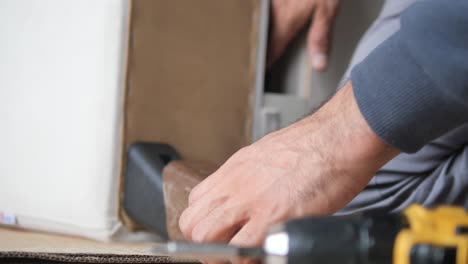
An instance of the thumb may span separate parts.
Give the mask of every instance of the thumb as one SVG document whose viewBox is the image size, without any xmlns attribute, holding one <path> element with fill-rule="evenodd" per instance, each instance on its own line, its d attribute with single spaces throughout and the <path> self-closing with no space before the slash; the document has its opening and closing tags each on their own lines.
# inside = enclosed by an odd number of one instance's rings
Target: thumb
<svg viewBox="0 0 468 264">
<path fill-rule="evenodd" d="M 265 231 L 263 231 L 266 226 L 265 224 L 258 223 L 256 222 L 250 221 L 245 224 L 231 240 L 229 244 L 244 247 L 261 246 L 265 237 Z M 251 264 L 256 263 L 253 259 L 243 259 L 234 263 L 245 264 Z"/>
<path fill-rule="evenodd" d="M 265 237 L 268 225 L 261 222 L 256 222 L 251 220 L 245 224 L 234 236 L 228 244 L 245 247 L 260 246 L 262 243 Z"/>
<path fill-rule="evenodd" d="M 318 6 L 316 11 L 308 34 L 307 43 L 307 47 L 311 65 L 316 70 L 320 71 L 324 71 L 328 64 L 328 57 L 331 44 L 332 31 L 337 7 L 331 6 L 326 5 L 328 4 L 323 4 Z"/>
</svg>

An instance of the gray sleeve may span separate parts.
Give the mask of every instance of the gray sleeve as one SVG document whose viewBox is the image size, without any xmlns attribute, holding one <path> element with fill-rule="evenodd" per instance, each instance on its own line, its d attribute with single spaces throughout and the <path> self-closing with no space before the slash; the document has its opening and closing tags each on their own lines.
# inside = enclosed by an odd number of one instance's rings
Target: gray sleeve
<svg viewBox="0 0 468 264">
<path fill-rule="evenodd" d="M 468 121 L 468 0 L 449 0 L 441 1 L 431 0 L 414 4 L 402 14 L 400 31 L 380 45 L 361 63 L 352 70 L 351 79 L 356 100 L 362 114 L 373 131 L 388 144 L 406 152 L 416 152 L 427 142 Z"/>
</svg>

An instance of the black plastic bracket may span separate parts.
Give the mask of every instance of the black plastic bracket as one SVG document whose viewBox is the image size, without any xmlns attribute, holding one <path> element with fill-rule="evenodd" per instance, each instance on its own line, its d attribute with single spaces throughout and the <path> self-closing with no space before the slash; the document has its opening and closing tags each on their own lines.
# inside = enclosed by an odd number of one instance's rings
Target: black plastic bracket
<svg viewBox="0 0 468 264">
<path fill-rule="evenodd" d="M 162 174 L 163 169 L 170 161 L 180 159 L 180 157 L 174 148 L 166 144 L 139 142 L 134 144 L 128 149 L 124 181 L 123 205 L 127 213 L 134 221 L 159 235 L 163 238 L 168 239 L 168 234 L 166 226 L 165 204 L 164 200 Z"/>
</svg>

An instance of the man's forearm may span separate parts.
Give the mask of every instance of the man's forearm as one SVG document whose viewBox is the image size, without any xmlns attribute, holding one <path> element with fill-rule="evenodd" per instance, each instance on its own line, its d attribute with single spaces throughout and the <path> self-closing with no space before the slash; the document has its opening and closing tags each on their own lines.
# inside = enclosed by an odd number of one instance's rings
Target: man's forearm
<svg viewBox="0 0 468 264">
<path fill-rule="evenodd" d="M 358 105 L 368 123 L 375 133 L 387 143 L 405 152 L 415 152 L 428 142 L 468 121 L 468 2 L 463 0 L 454 0 L 440 1 L 430 0 L 416 3 L 403 13 L 401 20 L 401 30 L 378 47 L 361 63 L 353 69 L 351 76 Z"/>
<path fill-rule="evenodd" d="M 397 155 L 399 151 L 382 141 L 371 129 L 363 117 L 355 101 L 352 84 L 348 82 L 332 99 L 312 115 L 285 129 L 284 133 L 287 137 L 281 135 L 279 140 L 291 140 L 289 144 L 293 145 L 292 141 L 302 142 L 309 150 L 317 153 L 327 161 L 322 164 L 331 165 L 329 178 L 324 180 L 334 181 L 334 184 L 322 185 L 323 189 L 315 190 L 326 198 L 328 202 L 333 202 L 333 206 L 320 213 L 333 213 L 344 206 L 362 190 L 371 178 L 383 165 Z M 297 137 L 290 136 L 297 135 Z"/>
</svg>

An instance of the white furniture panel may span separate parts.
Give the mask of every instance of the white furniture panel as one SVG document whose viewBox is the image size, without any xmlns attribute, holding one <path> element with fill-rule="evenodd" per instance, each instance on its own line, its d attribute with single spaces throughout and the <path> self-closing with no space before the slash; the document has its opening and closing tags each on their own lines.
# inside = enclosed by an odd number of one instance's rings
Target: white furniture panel
<svg viewBox="0 0 468 264">
<path fill-rule="evenodd" d="M 98 239 L 107 239 L 121 226 L 117 216 L 117 186 L 120 132 L 127 28 L 128 2 L 121 0 L 77 0 L 73 1 L 53 0 L 1 0 L 0 6 L 0 103 L 0 211 L 4 213 L 3 224 L 14 222 L 22 227 L 80 235 Z"/>
</svg>

